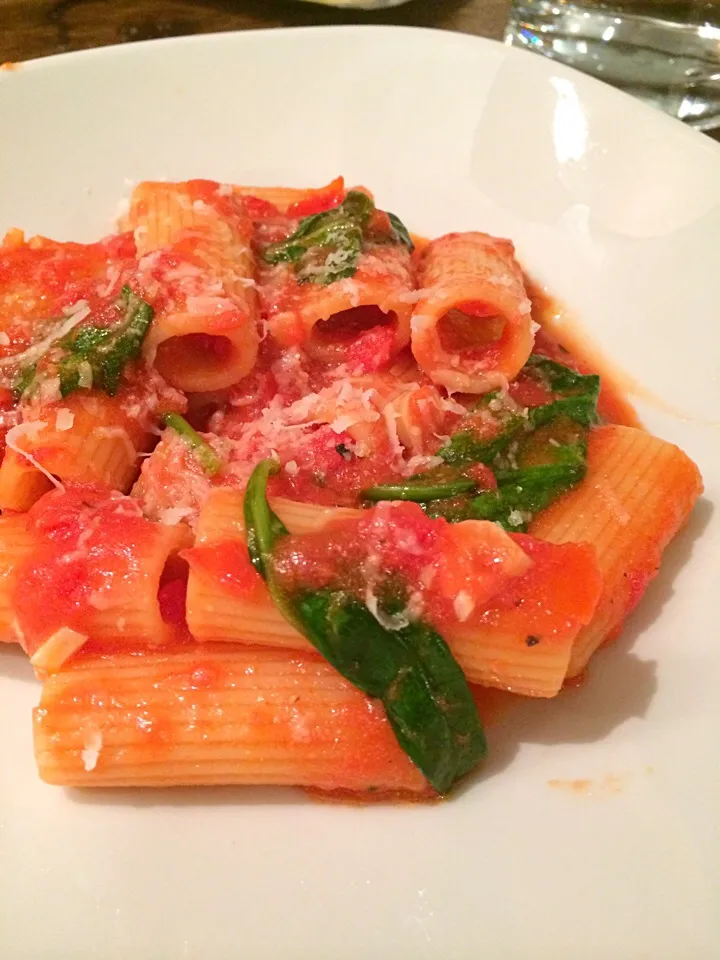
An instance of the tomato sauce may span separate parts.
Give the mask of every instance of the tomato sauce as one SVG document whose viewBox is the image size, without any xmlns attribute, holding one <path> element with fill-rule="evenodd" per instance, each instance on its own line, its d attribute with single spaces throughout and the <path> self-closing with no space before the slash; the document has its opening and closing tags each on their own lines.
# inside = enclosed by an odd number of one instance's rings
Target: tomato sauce
<svg viewBox="0 0 720 960">
<path fill-rule="evenodd" d="M 598 409 L 599 414 L 606 422 L 638 428 L 642 427 L 637 415 L 626 395 L 629 388 L 633 386 L 632 381 L 591 345 L 588 337 L 567 321 L 568 312 L 561 302 L 547 293 L 543 288 L 526 278 L 526 285 L 531 302 L 533 320 L 541 325 L 541 330 L 537 332 L 534 352 L 544 355 L 583 374 L 599 374 L 601 378 L 601 388 Z"/>
<path fill-rule="evenodd" d="M 36 546 L 30 558 L 22 563 L 15 589 L 14 602 L 19 624 L 30 653 L 60 627 L 69 627 L 81 633 L 89 633 L 87 626 L 88 616 L 99 609 L 94 598 L 107 596 L 117 586 L 122 586 L 141 575 L 143 556 L 154 529 L 152 524 L 144 519 L 136 502 L 96 486 L 77 485 L 48 493 L 29 510 L 30 528 L 36 538 Z"/>
</svg>

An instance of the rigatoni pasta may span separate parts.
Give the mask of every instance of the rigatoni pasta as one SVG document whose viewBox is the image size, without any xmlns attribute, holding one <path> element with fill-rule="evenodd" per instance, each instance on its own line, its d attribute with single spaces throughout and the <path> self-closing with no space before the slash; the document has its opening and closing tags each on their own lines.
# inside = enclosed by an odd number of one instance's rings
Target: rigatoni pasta
<svg viewBox="0 0 720 960">
<path fill-rule="evenodd" d="M 475 231 L 416 242 L 398 216 L 377 206 L 371 192 L 338 179 L 317 189 L 250 187 L 204 180 L 136 185 L 118 235 L 87 246 L 7 233 L 0 256 L 0 641 L 21 643 L 43 687 L 34 725 L 35 755 L 42 779 L 67 786 L 296 785 L 357 796 L 401 794 L 423 799 L 446 793 L 483 761 L 487 747 L 477 703 L 479 687 L 496 687 L 522 696 L 553 697 L 620 628 L 703 489 L 697 467 L 679 449 L 640 430 L 615 425 L 601 379 L 538 328 L 512 242 Z"/>
<path fill-rule="evenodd" d="M 163 302 L 145 345 L 157 370 L 174 386 L 194 392 L 222 389 L 230 386 L 251 371 L 256 358 L 258 339 L 254 270 L 250 246 L 253 228 L 242 204 L 218 183 L 196 180 L 181 184 L 167 183 L 141 183 L 132 194 L 128 220 L 138 246 L 140 282 L 147 291 L 157 291 Z"/>
<path fill-rule="evenodd" d="M 432 242 L 423 253 L 418 273 L 424 295 L 415 308 L 412 319 L 413 353 L 419 365 L 435 382 L 453 391 L 472 393 L 485 393 L 494 388 L 504 386 L 518 374 L 531 353 L 533 341 L 529 301 L 524 286 L 522 272 L 514 257 L 512 242 L 479 233 L 447 234 Z"/>
<path fill-rule="evenodd" d="M 395 791 L 428 794 L 427 783 L 395 742 L 381 705 L 369 701 L 315 654 L 291 657 L 281 651 L 224 645 L 170 647 L 161 651 L 142 650 L 110 656 L 100 654 L 75 661 L 47 680 L 34 720 L 35 753 L 40 775 L 46 782 L 71 786 L 141 786 L 160 787 L 203 784 L 248 784 L 299 785 L 358 792 Z"/>
<path fill-rule="evenodd" d="M 574 677 L 584 670 L 591 656 L 603 642 L 615 636 L 659 569 L 663 550 L 685 522 L 702 489 L 702 481 L 696 465 L 676 446 L 631 427 L 608 425 L 596 429 L 590 436 L 588 455 L 588 472 L 585 482 L 538 516 L 531 528 L 535 535 L 556 544 L 589 540 L 595 545 L 602 578 L 603 590 L 592 620 L 575 638 L 567 676 Z"/>
</svg>

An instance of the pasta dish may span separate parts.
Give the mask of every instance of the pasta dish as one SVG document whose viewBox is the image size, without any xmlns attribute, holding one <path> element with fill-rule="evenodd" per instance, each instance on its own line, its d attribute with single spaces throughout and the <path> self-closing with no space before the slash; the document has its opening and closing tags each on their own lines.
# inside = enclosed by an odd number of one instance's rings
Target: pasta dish
<svg viewBox="0 0 720 960">
<path fill-rule="evenodd" d="M 441 796 L 481 764 L 488 748 L 478 708 L 484 687 L 548 699 L 582 674 L 596 649 L 618 634 L 703 489 L 697 466 L 679 449 L 619 417 L 607 384 L 537 322 L 512 242 L 475 231 L 418 239 L 364 187 L 348 188 L 341 178 L 320 189 L 254 188 L 202 180 L 137 184 L 115 234 L 91 244 L 60 242 L 10 229 L 0 249 L 0 640 L 22 645 L 42 685 L 33 722 L 38 773 L 47 783 L 80 787 L 252 784 L 295 785 L 359 796 Z"/>
</svg>

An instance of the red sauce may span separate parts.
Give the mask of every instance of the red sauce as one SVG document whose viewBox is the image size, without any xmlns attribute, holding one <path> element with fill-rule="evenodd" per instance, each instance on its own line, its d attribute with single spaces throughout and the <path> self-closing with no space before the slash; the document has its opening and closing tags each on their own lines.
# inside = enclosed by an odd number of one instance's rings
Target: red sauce
<svg viewBox="0 0 720 960">
<path fill-rule="evenodd" d="M 247 215 L 254 221 L 281 216 L 280 212 L 275 205 L 265 199 L 253 196 L 243 196 L 243 202 Z"/>
<path fill-rule="evenodd" d="M 337 521 L 320 532 L 290 536 L 280 542 L 275 552 L 276 571 L 284 588 L 290 592 L 327 588 L 348 590 L 365 603 L 369 586 L 373 594 L 394 599 L 402 606 L 407 602 L 441 633 L 463 624 L 503 624 L 506 631 L 544 643 L 562 640 L 591 618 L 602 586 L 592 547 L 584 544 L 553 544 L 524 535 L 508 536 L 496 526 L 486 523 L 451 524 L 428 518 L 417 504 L 396 502 L 376 506 L 358 518 Z"/>
<path fill-rule="evenodd" d="M 230 540 L 206 546 L 201 545 L 182 552 L 181 556 L 187 561 L 192 571 L 212 585 L 219 585 L 235 596 L 245 599 L 262 590 L 263 581 L 260 575 L 251 564 L 247 548 L 243 543 Z"/>
<path fill-rule="evenodd" d="M 630 379 L 616 368 L 589 342 L 589 338 L 566 321 L 568 311 L 559 300 L 549 295 L 539 286 L 526 278 L 526 286 L 531 300 L 533 320 L 541 325 L 542 329 L 537 333 L 534 351 L 572 368 L 583 374 L 598 374 L 601 378 L 601 389 L 598 407 L 599 414 L 606 422 L 639 428 L 643 427 L 634 409 L 625 395 Z M 563 322 L 558 321 L 563 316 Z"/>
<path fill-rule="evenodd" d="M 312 194 L 306 198 L 290 205 L 287 210 L 287 217 L 299 219 L 335 208 L 343 201 L 345 194 L 343 178 L 339 178 L 329 184 L 326 190 Z"/>
<path fill-rule="evenodd" d="M 26 347 L 37 334 L 32 328 L 33 322 L 61 316 L 63 308 L 71 306 L 81 300 L 87 301 L 92 313 L 93 323 L 98 326 L 118 322 L 114 305 L 123 283 L 130 282 L 135 270 L 135 246 L 132 233 L 124 233 L 92 244 L 60 243 L 39 237 L 20 245 L 0 246 L 0 321 L 10 340 L 8 345 L 0 347 L 0 356 L 16 354 Z"/>
<path fill-rule="evenodd" d="M 37 539 L 32 556 L 22 564 L 15 589 L 14 606 L 30 653 L 45 639 L 64 625 L 86 634 L 88 613 L 97 612 L 92 603 L 93 595 L 106 595 L 113 587 L 139 575 L 145 548 L 155 529 L 151 523 L 143 518 L 136 502 L 95 486 L 70 484 L 65 491 L 54 491 L 41 498 L 29 511 L 30 527 Z"/>
</svg>

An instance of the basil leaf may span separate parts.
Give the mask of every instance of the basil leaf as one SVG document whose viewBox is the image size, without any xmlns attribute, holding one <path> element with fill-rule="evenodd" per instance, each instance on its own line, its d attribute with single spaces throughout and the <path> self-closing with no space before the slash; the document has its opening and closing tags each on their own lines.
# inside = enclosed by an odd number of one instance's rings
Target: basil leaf
<svg viewBox="0 0 720 960">
<path fill-rule="evenodd" d="M 266 460 L 254 468 L 245 495 L 245 519 L 248 548 L 253 564 L 267 582 L 271 595 L 282 613 L 344 677 L 368 695 L 382 700 L 399 744 L 438 792 L 442 793 L 478 763 L 486 753 L 486 744 L 475 703 L 463 674 L 441 636 L 424 624 L 417 623 L 392 631 L 382 626 L 363 603 L 341 588 L 290 594 L 281 587 L 273 571 L 272 549 L 289 533 L 266 501 L 267 478 L 279 469 L 277 462 Z"/>
<path fill-rule="evenodd" d="M 214 476 L 222 469 L 222 461 L 210 444 L 181 416 L 175 413 L 168 413 L 163 418 L 163 422 L 177 433 L 190 448 L 198 461 L 209 476 Z"/>
</svg>

